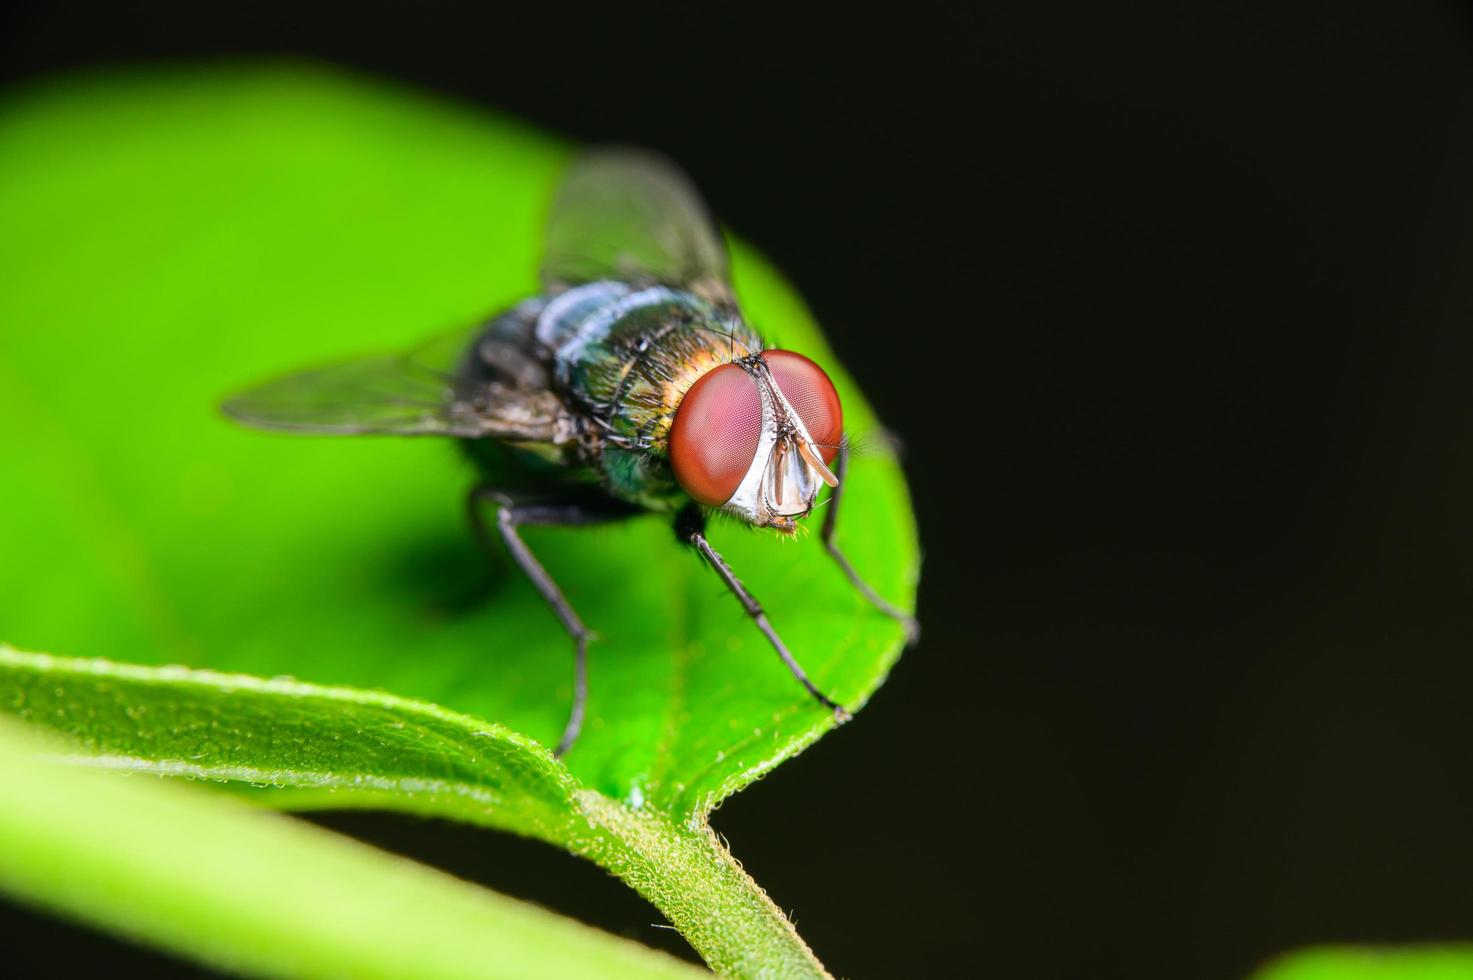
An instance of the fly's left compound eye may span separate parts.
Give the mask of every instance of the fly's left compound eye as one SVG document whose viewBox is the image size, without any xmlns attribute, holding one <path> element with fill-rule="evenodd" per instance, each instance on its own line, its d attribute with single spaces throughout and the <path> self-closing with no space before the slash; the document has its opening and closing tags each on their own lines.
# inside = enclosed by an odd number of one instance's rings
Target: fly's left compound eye
<svg viewBox="0 0 1473 980">
<path fill-rule="evenodd" d="M 776 384 L 799 417 L 826 464 L 831 463 L 836 456 L 842 435 L 842 409 L 838 395 L 829 377 L 815 362 L 798 353 L 784 350 L 768 350 L 762 355 Z"/>
<path fill-rule="evenodd" d="M 683 397 L 673 421 L 669 439 L 670 459 L 677 481 L 692 498 L 710 506 L 718 506 L 729 501 L 754 462 L 762 430 L 762 404 L 756 381 L 738 364 L 724 364 L 703 374 Z"/>
</svg>

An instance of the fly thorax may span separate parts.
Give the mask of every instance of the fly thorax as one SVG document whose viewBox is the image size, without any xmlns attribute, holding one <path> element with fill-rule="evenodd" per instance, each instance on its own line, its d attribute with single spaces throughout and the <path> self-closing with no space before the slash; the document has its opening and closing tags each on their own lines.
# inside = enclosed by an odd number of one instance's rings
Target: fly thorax
<svg viewBox="0 0 1473 980">
<path fill-rule="evenodd" d="M 537 320 L 535 335 L 539 343 L 560 358 L 566 346 L 580 339 L 591 321 L 596 322 L 599 314 L 634 291 L 629 284 L 613 281 L 598 281 L 570 288 L 551 298 L 544 306 Z"/>
<path fill-rule="evenodd" d="M 640 286 L 610 281 L 584 284 L 565 291 L 549 301 L 537 324 L 537 339 L 550 352 L 554 376 L 560 388 L 580 404 L 603 430 L 632 444 L 650 446 L 660 434 L 654 431 L 686 366 L 701 359 L 711 346 L 698 327 L 714 321 L 710 304 L 691 293 L 661 285 Z"/>
</svg>

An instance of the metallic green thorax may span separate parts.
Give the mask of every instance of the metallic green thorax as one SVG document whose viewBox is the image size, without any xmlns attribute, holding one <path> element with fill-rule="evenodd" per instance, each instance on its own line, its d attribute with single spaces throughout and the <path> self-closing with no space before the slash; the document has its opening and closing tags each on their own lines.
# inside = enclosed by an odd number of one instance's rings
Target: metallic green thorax
<svg viewBox="0 0 1473 980">
<path fill-rule="evenodd" d="M 668 510 L 685 500 L 667 461 L 668 432 L 681 399 L 698 378 L 713 368 L 762 350 L 761 341 L 732 308 L 687 292 L 656 285 L 642 287 L 624 282 L 602 281 L 579 286 L 548 298 L 537 312 L 535 338 L 540 349 L 550 353 L 554 386 L 580 424 L 579 462 L 595 469 L 612 494 L 642 506 Z"/>
</svg>

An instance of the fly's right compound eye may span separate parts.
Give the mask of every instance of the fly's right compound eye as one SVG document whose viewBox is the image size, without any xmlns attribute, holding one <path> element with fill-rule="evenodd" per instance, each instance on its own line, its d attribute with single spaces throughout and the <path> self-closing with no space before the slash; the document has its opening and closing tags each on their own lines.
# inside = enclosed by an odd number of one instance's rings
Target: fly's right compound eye
<svg viewBox="0 0 1473 980">
<path fill-rule="evenodd" d="M 715 368 L 700 377 L 685 394 L 676 412 L 669 438 L 669 456 L 677 481 L 691 498 L 710 506 L 719 506 L 730 500 L 754 461 L 762 430 L 761 398 L 755 380 L 738 364 L 726 364 Z"/>
</svg>

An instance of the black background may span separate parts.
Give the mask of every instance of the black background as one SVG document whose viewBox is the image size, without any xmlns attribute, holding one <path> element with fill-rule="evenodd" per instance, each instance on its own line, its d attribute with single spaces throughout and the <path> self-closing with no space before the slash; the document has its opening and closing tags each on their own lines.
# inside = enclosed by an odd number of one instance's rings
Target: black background
<svg viewBox="0 0 1473 980">
<path fill-rule="evenodd" d="M 652 144 L 684 163 L 726 221 L 768 253 L 799 287 L 887 423 L 903 436 L 927 556 L 920 603 L 925 635 L 860 719 L 719 810 L 714 824 L 838 975 L 1236 978 L 1273 952 L 1316 941 L 1400 941 L 1468 936 L 1473 883 L 1470 687 L 1473 683 L 1473 461 L 1473 22 L 1452 5 L 1283 1 L 1271 3 L 1012 4 L 984 12 L 901 7 L 799 17 L 791 9 L 696 15 L 681 7 L 367 8 L 40 5 L 12 11 L 0 25 L 0 66 L 7 82 L 116 62 L 275 53 L 315 56 L 511 111 L 579 138 Z M 355 813 L 322 822 L 650 943 L 683 948 L 647 905 L 601 872 L 543 846 L 442 823 Z M 184 973 L 188 968 L 14 908 L 0 920 L 27 933 L 6 946 L 7 967 L 38 976 L 107 966 Z"/>
</svg>

